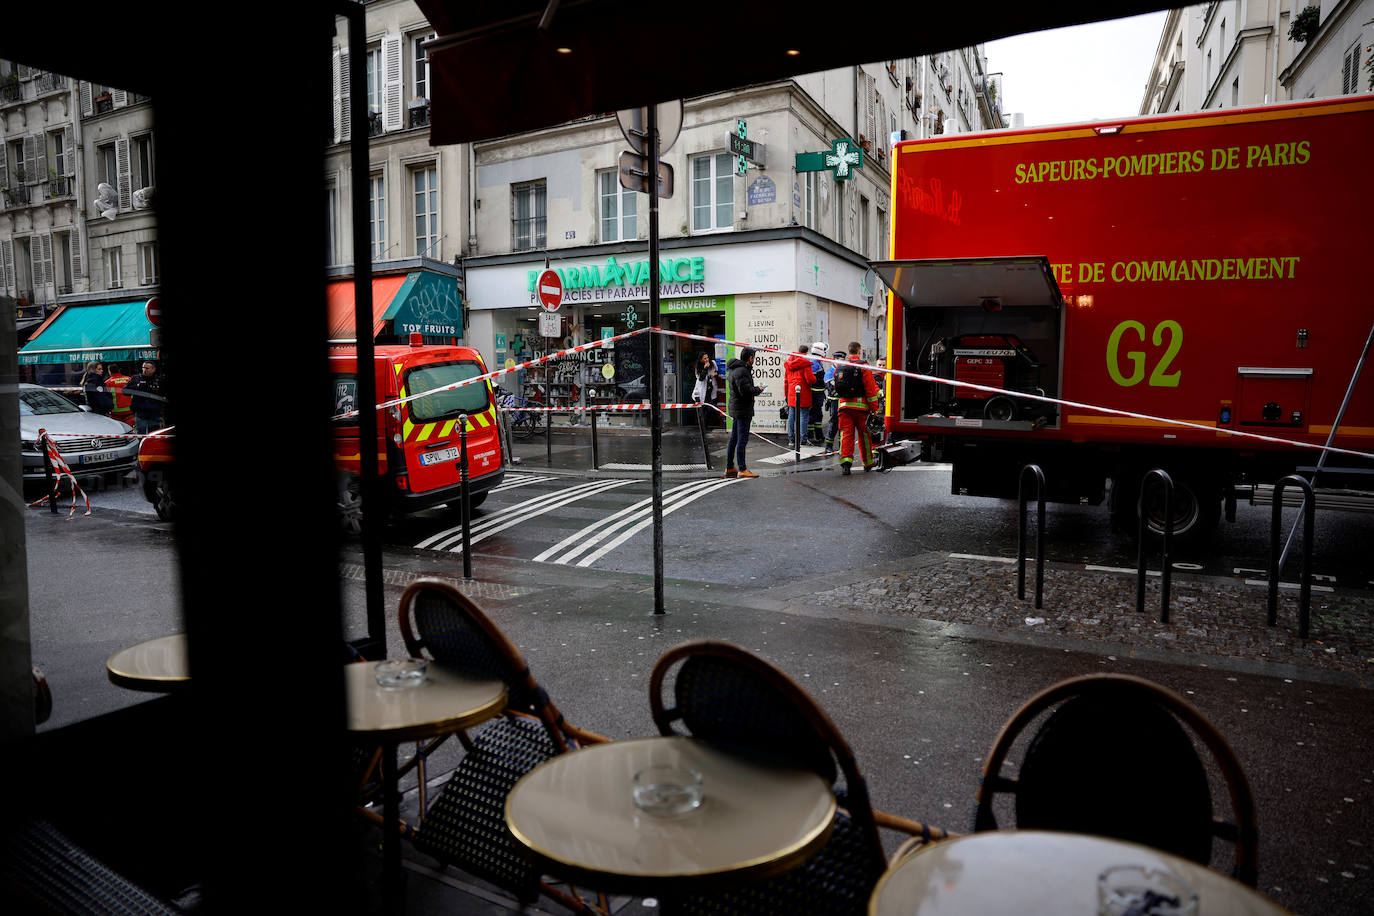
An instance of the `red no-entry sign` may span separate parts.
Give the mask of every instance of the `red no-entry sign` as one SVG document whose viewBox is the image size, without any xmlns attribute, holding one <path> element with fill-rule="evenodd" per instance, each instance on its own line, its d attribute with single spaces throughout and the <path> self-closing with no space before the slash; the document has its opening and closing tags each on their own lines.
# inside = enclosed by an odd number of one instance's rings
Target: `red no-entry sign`
<svg viewBox="0 0 1374 916">
<path fill-rule="evenodd" d="M 538 276 L 536 291 L 543 307 L 548 311 L 556 311 L 561 305 L 563 293 L 562 281 L 555 271 L 551 269 L 547 269 Z"/>
<path fill-rule="evenodd" d="M 161 328 L 162 324 L 162 314 L 160 304 L 159 297 L 155 296 L 147 300 L 145 304 L 145 314 L 150 324 L 156 328 Z"/>
</svg>

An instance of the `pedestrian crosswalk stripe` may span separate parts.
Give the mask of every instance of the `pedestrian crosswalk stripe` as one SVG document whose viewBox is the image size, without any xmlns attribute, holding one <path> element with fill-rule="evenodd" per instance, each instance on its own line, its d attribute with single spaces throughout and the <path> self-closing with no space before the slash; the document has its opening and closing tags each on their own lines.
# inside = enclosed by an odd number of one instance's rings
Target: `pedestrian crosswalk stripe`
<svg viewBox="0 0 1374 916">
<path fill-rule="evenodd" d="M 628 526 L 632 526 L 599 550 L 579 562 L 578 566 L 587 566 L 627 540 L 652 522 L 652 497 L 647 497 L 616 513 L 587 526 L 544 551 L 533 559 L 537 561 L 568 564 L 612 534 Z M 713 478 L 707 481 L 695 481 L 681 484 L 664 492 L 663 514 L 666 515 L 723 486 L 738 482 L 738 478 L 724 479 Z"/>
<path fill-rule="evenodd" d="M 484 517 L 475 525 L 470 524 L 470 541 L 474 543 L 529 519 L 545 514 L 575 501 L 636 482 L 628 479 L 614 479 L 606 481 L 595 481 L 561 489 L 526 500 Z M 415 545 L 419 549 L 429 549 L 461 551 L 462 530 L 460 526 L 439 532 Z"/>
</svg>

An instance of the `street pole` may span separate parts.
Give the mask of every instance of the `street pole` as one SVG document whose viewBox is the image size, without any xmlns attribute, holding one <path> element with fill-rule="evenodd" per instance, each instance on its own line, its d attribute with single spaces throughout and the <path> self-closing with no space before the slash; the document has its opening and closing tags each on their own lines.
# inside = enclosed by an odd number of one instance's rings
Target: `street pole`
<svg viewBox="0 0 1374 916">
<path fill-rule="evenodd" d="M 664 615 L 662 444 L 662 336 L 657 330 L 660 324 L 659 269 L 659 196 L 658 192 L 659 144 L 656 103 L 646 106 L 647 129 L 649 202 L 650 317 L 650 360 L 649 383 L 652 455 L 654 599 L 654 615 Z"/>
</svg>

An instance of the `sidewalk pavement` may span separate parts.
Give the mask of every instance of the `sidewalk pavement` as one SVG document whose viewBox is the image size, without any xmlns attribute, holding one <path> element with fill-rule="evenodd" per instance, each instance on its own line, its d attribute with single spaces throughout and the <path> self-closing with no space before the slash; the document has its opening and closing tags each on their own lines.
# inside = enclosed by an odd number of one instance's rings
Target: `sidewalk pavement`
<svg viewBox="0 0 1374 916">
<path fill-rule="evenodd" d="M 1265 591 L 1222 578 L 1175 575 L 1173 622 L 1158 625 L 1159 595 L 1152 584 L 1144 616 L 1135 612 L 1134 575 L 1086 572 L 1081 566 L 1050 564 L 1043 609 L 1015 598 L 1015 567 L 982 559 L 934 553 L 805 581 L 760 588 L 667 580 L 664 615 L 655 616 L 652 577 L 482 557 L 472 582 L 459 582 L 518 644 L 533 672 L 571 722 L 616 739 L 654 734 L 646 691 L 653 664 L 668 647 L 695 638 L 725 639 L 759 653 L 795 679 L 826 709 L 851 744 L 877 807 L 958 831 L 967 831 L 984 756 L 1002 724 L 1025 699 L 1060 679 L 1097 670 L 1136 674 L 1166 686 L 1195 704 L 1232 743 L 1249 777 L 1260 817 L 1260 890 L 1297 913 L 1361 914 L 1374 891 L 1374 753 L 1367 739 L 1374 729 L 1368 682 L 1374 651 L 1374 599 L 1339 595 L 1314 597 L 1313 638 L 1304 643 L 1295 636 L 1294 596 L 1284 594 L 1279 627 L 1265 627 Z M 516 912 L 508 897 L 408 849 L 409 912 Z M 394 607 L 404 586 L 418 576 L 455 577 L 452 557 L 417 553 L 386 570 L 386 606 Z M 344 593 L 351 621 L 363 605 L 359 559 L 344 559 Z M 576 444 L 555 432 L 554 449 L 578 474 Z M 1115 752 L 1133 752 L 1129 736 L 1104 736 L 1104 766 Z M 431 763 L 436 788 L 457 761 L 455 750 Z M 664 460 L 684 454 L 681 435 L 665 435 Z M 621 898 L 618 913 L 654 912 L 643 901 Z M 1229 848 L 1218 842 L 1213 864 L 1228 869 Z M 405 804 L 415 805 L 415 786 L 410 785 Z M 1033 597 L 1033 570 L 1028 570 L 1028 596 Z"/>
</svg>

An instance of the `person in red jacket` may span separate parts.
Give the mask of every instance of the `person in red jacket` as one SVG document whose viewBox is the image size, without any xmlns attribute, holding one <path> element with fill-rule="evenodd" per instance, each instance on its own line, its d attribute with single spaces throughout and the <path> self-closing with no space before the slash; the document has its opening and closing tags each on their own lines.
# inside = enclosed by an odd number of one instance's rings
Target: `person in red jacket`
<svg viewBox="0 0 1374 916">
<path fill-rule="evenodd" d="M 811 388 L 815 380 L 810 360 L 801 354 L 808 353 L 808 345 L 802 344 L 798 349 L 798 354 L 790 354 L 784 362 L 785 380 L 785 395 L 788 407 L 787 430 L 789 448 L 799 447 L 806 439 L 808 420 L 812 403 Z"/>
<path fill-rule="evenodd" d="M 851 342 L 848 346 L 847 362 L 837 363 L 834 380 L 837 402 L 841 443 L 841 474 L 850 475 L 856 442 L 864 470 L 871 470 L 876 464 L 867 425 L 868 414 L 878 409 L 880 401 L 880 392 L 872 371 L 863 367 L 861 343 Z"/>
</svg>

